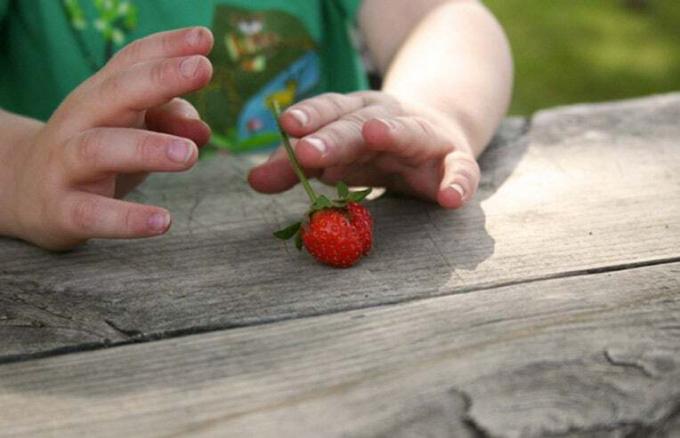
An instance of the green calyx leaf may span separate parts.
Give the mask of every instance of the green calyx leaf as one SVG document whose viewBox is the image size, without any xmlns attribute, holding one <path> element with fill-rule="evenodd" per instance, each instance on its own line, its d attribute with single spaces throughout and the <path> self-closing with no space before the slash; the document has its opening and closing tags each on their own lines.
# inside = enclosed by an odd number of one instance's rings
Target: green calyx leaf
<svg viewBox="0 0 680 438">
<path fill-rule="evenodd" d="M 350 191 L 346 183 L 340 181 L 337 185 L 337 190 L 339 198 L 338 200 L 334 200 L 333 203 L 336 206 L 345 206 L 347 202 L 361 202 L 371 193 L 372 189 L 370 188 L 364 190 L 358 191 Z"/>
<path fill-rule="evenodd" d="M 347 197 L 347 200 L 351 202 L 360 202 L 364 200 L 371 192 L 373 188 L 369 188 L 367 189 L 359 191 L 352 192 L 351 191 Z"/>
<path fill-rule="evenodd" d="M 316 199 L 312 204 L 308 213 L 310 215 L 317 211 L 330 208 L 345 208 L 349 202 L 354 202 L 358 203 L 362 201 L 371 193 L 372 189 L 370 188 L 359 191 L 350 191 L 346 183 L 341 181 L 337 183 L 336 187 L 338 194 L 338 199 L 330 200 L 325 195 L 318 195 Z"/>
<path fill-rule="evenodd" d="M 315 201 L 312 205 L 311 210 L 314 211 L 322 210 L 327 208 L 331 208 L 335 205 L 324 195 L 319 195 Z"/>
<path fill-rule="evenodd" d="M 298 222 L 278 231 L 274 232 L 274 236 L 282 240 L 288 240 L 294 236 L 299 235 L 299 231 L 301 227 L 301 222 Z"/>
<path fill-rule="evenodd" d="M 297 232 L 295 236 L 295 245 L 298 250 L 302 250 L 303 242 L 302 238 L 302 234 L 301 232 Z"/>
<path fill-rule="evenodd" d="M 343 200 L 347 199 L 347 198 L 350 193 L 349 189 L 346 183 L 345 183 L 341 181 L 337 183 L 337 192 L 340 199 Z"/>
</svg>

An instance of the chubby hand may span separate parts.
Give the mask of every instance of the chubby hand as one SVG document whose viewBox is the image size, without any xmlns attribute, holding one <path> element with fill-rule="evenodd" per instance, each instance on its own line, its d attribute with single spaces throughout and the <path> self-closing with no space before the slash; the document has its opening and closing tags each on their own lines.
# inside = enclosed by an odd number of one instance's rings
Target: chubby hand
<svg viewBox="0 0 680 438">
<path fill-rule="evenodd" d="M 351 185 L 383 187 L 436 202 L 446 208 L 459 208 L 473 196 L 478 186 L 480 175 L 479 167 L 464 130 L 454 118 L 436 110 L 401 102 L 384 92 L 368 91 L 344 95 L 331 93 L 308 99 L 292 106 L 283 113 L 280 120 L 283 127 L 291 136 L 296 137 L 295 151 L 299 161 L 309 175 L 329 184 L 342 180 Z M 298 182 L 283 149 L 279 149 L 263 164 L 251 170 L 248 180 L 253 188 L 264 193 L 275 193 L 289 189 Z"/>
<path fill-rule="evenodd" d="M 46 124 L 39 125 L 7 154 L 9 162 L 6 167 L 11 175 L 2 200 L 12 214 L 6 233 L 54 250 L 68 249 L 91 238 L 134 238 L 162 234 L 170 227 L 170 217 L 168 211 L 159 207 L 126 202 L 119 199 L 141 181 L 148 172 L 175 172 L 190 169 L 198 157 L 197 145 L 208 142 L 210 131 L 191 104 L 177 97 L 207 85 L 212 74 L 212 67 L 205 55 L 212 49 L 213 37 L 209 30 L 202 28 L 192 28 L 156 34 L 134 42 L 123 49 L 102 69 L 83 83 L 65 99 Z"/>
</svg>

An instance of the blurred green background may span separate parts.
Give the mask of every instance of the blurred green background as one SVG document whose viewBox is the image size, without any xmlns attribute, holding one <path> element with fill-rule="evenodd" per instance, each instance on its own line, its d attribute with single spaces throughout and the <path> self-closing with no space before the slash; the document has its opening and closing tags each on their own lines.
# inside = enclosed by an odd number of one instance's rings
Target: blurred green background
<svg viewBox="0 0 680 438">
<path fill-rule="evenodd" d="M 511 41 L 515 63 L 515 87 L 511 114 L 529 114 L 538 109 L 562 104 L 611 100 L 670 91 L 680 91 L 680 0 L 483 0 L 503 25 Z"/>
</svg>

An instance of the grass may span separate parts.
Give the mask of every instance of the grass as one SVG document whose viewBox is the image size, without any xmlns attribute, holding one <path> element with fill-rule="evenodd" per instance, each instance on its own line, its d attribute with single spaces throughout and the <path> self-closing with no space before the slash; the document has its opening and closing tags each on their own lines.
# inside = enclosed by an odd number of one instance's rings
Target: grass
<svg viewBox="0 0 680 438">
<path fill-rule="evenodd" d="M 671 91 L 680 91 L 680 0 L 650 0 L 648 9 L 638 10 L 625 7 L 622 0 L 485 0 L 486 4 L 501 22 L 509 36 L 515 61 L 515 88 L 511 114 L 529 114 L 541 108 L 572 103 L 612 100 Z"/>
</svg>

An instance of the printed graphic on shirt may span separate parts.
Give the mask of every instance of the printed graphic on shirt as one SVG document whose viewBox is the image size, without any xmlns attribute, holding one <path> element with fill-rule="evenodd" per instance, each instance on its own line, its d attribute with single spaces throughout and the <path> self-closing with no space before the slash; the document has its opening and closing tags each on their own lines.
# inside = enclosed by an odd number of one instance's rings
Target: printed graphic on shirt
<svg viewBox="0 0 680 438">
<path fill-rule="evenodd" d="M 269 147 L 278 145 L 279 137 L 275 120 L 269 110 L 270 101 L 275 100 L 283 107 L 309 94 L 320 81 L 320 60 L 313 40 L 299 19 L 282 11 L 253 11 L 221 5 L 216 8 L 212 27 L 215 37 L 215 46 L 210 56 L 214 69 L 213 79 L 207 87 L 191 96 L 190 99 L 213 130 L 212 145 L 238 152 Z"/>
<path fill-rule="evenodd" d="M 68 19 L 72 33 L 80 51 L 91 69 L 95 72 L 105 65 L 113 55 L 115 50 L 119 49 L 126 42 L 127 34 L 136 28 L 138 17 L 138 8 L 129 0 L 89 0 L 97 14 L 90 21 L 80 0 L 61 0 L 63 9 Z M 101 39 L 103 49 L 100 53 L 89 44 L 84 36 L 84 31 L 94 27 Z"/>
</svg>

